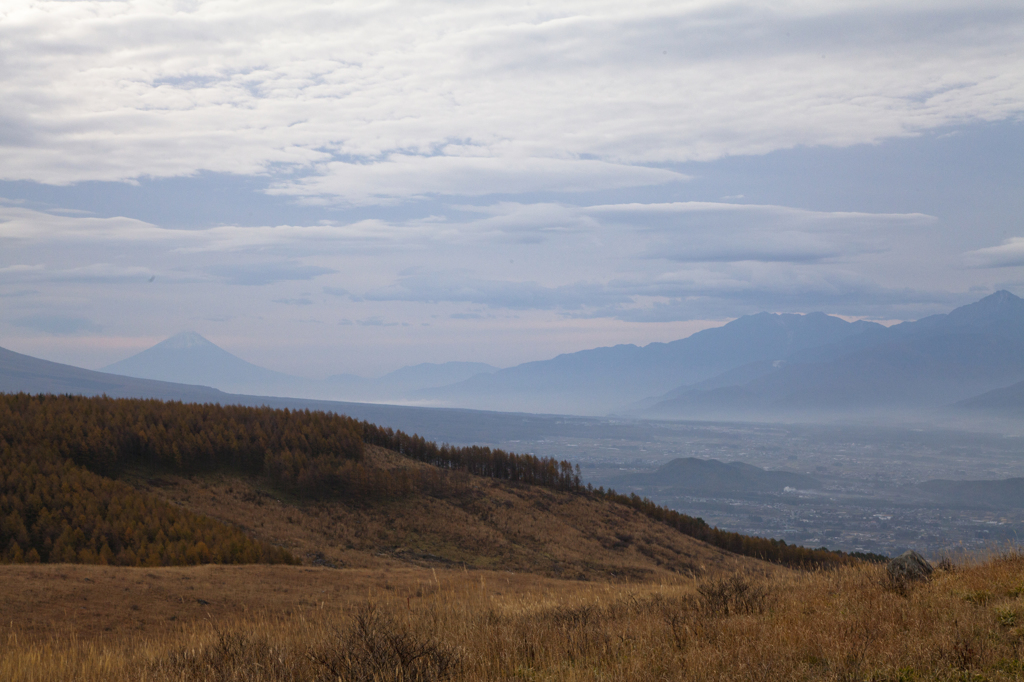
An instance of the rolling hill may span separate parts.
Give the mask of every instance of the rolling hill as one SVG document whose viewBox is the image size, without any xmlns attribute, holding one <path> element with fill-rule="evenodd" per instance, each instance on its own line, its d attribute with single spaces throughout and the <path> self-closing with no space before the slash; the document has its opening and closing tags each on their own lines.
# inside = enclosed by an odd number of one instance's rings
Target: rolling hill
<svg viewBox="0 0 1024 682">
<path fill-rule="evenodd" d="M 0 396 L 0 561 L 18 562 L 32 553 L 34 560 L 151 565 L 291 558 L 273 548 L 282 546 L 312 562 L 331 565 L 378 565 L 381 556 L 402 562 L 508 568 L 574 578 L 605 576 L 648 578 L 660 572 L 701 573 L 704 565 L 739 565 L 753 557 L 793 566 L 839 565 L 854 562 L 847 555 L 729 533 L 643 499 L 584 486 L 570 463 L 478 447 L 450 447 L 335 414 L 170 402 L 19 394 Z M 196 528 L 210 528 L 206 545 L 174 515 L 184 507 Z M 249 549 L 227 532 L 245 531 Z M 123 481 L 135 482 L 134 500 Z"/>
</svg>

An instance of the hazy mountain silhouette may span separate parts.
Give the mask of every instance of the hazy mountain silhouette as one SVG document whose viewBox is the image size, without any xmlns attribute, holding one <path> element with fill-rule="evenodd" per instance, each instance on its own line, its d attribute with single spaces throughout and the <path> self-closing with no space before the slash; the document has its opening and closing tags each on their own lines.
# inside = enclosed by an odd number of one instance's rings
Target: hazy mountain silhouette
<svg viewBox="0 0 1024 682">
<path fill-rule="evenodd" d="M 968 411 L 981 411 L 1010 416 L 1024 416 L 1024 380 L 1010 386 L 989 391 L 985 393 L 957 403 L 956 407 Z"/>
<path fill-rule="evenodd" d="M 673 342 L 598 348 L 500 370 L 484 364 L 457 362 L 406 367 L 376 379 L 344 375 L 315 380 L 289 376 L 245 362 L 195 333 L 182 333 L 105 369 L 123 376 L 85 370 L 5 351 L 0 363 L 0 389 L 5 391 L 62 392 L 224 402 L 227 392 L 255 400 L 259 396 L 357 402 L 423 403 L 480 410 L 596 415 L 617 411 L 640 416 L 677 419 L 797 419 L 859 415 L 893 417 L 956 403 L 961 412 L 1022 414 L 1024 403 L 1024 299 L 1002 291 L 948 313 L 886 328 L 874 323 L 846 321 L 820 313 L 804 315 L 759 313 Z"/>
<path fill-rule="evenodd" d="M 920 483 L 918 487 L 936 499 L 946 504 L 991 508 L 1024 508 L 1024 477 L 998 480 L 977 480 L 959 481 L 936 479 Z"/>
<path fill-rule="evenodd" d="M 739 318 L 721 327 L 705 330 L 686 338 L 668 343 L 653 343 L 646 346 L 620 345 L 561 355 L 551 360 L 532 362 L 484 375 L 479 375 L 445 388 L 421 391 L 418 396 L 455 406 L 471 406 L 483 409 L 581 414 L 603 414 L 626 403 L 661 393 L 678 385 L 698 382 L 750 363 L 769 362 L 788 357 L 801 350 L 835 342 L 881 325 L 864 322 L 851 323 L 822 313 L 803 315 L 761 313 Z"/>
<path fill-rule="evenodd" d="M 408 401 L 419 391 L 435 387 L 441 387 L 463 381 L 477 375 L 494 373 L 499 369 L 484 363 L 455 361 L 444 363 L 424 363 L 404 367 L 377 378 L 366 378 L 350 374 L 334 375 L 327 378 L 325 382 L 324 397 L 335 399 L 381 400 L 385 399 Z"/>
<path fill-rule="evenodd" d="M 497 369 L 484 363 L 454 362 L 439 364 L 426 363 L 402 368 L 379 378 L 369 378 L 348 374 L 331 376 L 323 380 L 307 379 L 273 371 L 245 361 L 214 344 L 196 332 L 183 332 L 167 339 L 135 355 L 105 367 L 102 371 L 132 377 L 211 386 L 230 393 L 299 397 L 322 399 L 370 401 L 379 400 L 407 400 L 412 393 L 422 389 L 456 383 L 478 374 L 493 372 Z"/>
<path fill-rule="evenodd" d="M 678 418 L 715 417 L 769 417 L 785 413 L 810 415 L 842 412 L 889 411 L 902 408 L 916 410 L 946 405 L 1024 379 L 1024 300 L 1002 290 L 975 303 L 957 309 L 946 315 L 937 315 L 887 328 L 871 328 L 860 334 L 804 352 L 795 353 L 770 367 L 760 366 L 761 375 L 729 385 L 724 374 L 716 386 L 680 386 L 646 409 L 647 416 Z"/>
<path fill-rule="evenodd" d="M 227 392 L 302 396 L 313 390 L 313 381 L 273 371 L 245 361 L 233 355 L 194 332 L 183 332 L 167 339 L 144 351 L 103 368 L 104 372 L 139 378 L 181 383 L 211 386 Z"/>
<path fill-rule="evenodd" d="M 42 393 L 92 395 L 107 395 L 113 397 L 128 397 L 153 398 L 191 402 L 216 402 L 225 403 L 230 396 L 207 386 L 188 385 L 133 378 L 88 370 L 68 365 L 48 361 L 0 348 L 0 392 L 9 393 L 24 392 L 34 394 Z"/>
</svg>

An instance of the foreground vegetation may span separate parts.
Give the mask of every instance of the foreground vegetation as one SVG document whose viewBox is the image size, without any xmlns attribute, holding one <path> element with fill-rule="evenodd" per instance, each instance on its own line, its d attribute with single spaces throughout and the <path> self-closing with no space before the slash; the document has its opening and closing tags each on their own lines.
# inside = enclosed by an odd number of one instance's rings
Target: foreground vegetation
<svg viewBox="0 0 1024 682">
<path fill-rule="evenodd" d="M 183 622 L 161 632 L 122 631 L 110 636 L 82 637 L 71 631 L 46 641 L 18 638 L 18 614 L 4 613 L 12 620 L 0 658 L 0 678 L 7 680 L 208 680 L 293 681 L 662 680 L 1008 680 L 1024 678 L 1024 556 L 1013 551 L 975 565 L 941 568 L 930 582 L 904 587 L 890 585 L 881 566 L 866 564 L 812 572 L 777 571 L 762 576 L 735 574 L 655 584 L 606 584 L 548 581 L 539 589 L 507 583 L 499 572 L 424 571 L 393 576 L 374 590 L 361 583 L 344 593 L 346 570 L 302 574 L 307 584 L 318 587 L 317 576 L 336 581 L 319 601 L 294 608 Z"/>
</svg>

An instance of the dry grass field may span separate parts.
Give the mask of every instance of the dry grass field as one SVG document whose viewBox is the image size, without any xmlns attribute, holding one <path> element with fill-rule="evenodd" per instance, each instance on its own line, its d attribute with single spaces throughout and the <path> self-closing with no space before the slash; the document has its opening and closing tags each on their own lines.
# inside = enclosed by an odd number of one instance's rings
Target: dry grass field
<svg viewBox="0 0 1024 682">
<path fill-rule="evenodd" d="M 939 570 L 931 581 L 902 590 L 890 586 L 880 565 L 864 565 L 812 573 L 775 570 L 762 575 L 725 573 L 695 577 L 669 576 L 655 582 L 623 583 L 569 581 L 496 571 L 413 568 L 339 569 L 269 566 L 139 569 L 73 566 L 0 566 L 4 586 L 4 645 L 0 659 L 0 680 L 250 680 L 256 682 L 286 680 L 466 680 L 1011 680 L 1024 678 L 1024 556 L 1011 551 L 979 563 Z"/>
</svg>

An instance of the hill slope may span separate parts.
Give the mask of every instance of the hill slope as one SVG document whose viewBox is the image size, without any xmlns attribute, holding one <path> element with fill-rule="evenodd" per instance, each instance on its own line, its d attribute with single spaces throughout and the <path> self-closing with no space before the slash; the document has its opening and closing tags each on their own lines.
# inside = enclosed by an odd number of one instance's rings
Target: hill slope
<svg viewBox="0 0 1024 682">
<path fill-rule="evenodd" d="M 183 384 L 133 378 L 93 371 L 40 359 L 0 348 L 0 393 L 33 393 L 72 394 L 92 396 L 101 395 L 123 398 L 151 398 L 197 402 L 227 402 L 229 395 L 207 386 Z"/>
<path fill-rule="evenodd" d="M 35 451 L 55 462 L 114 476 L 133 476 L 147 493 L 172 489 L 186 491 L 173 501 L 257 533 L 276 517 L 263 506 L 269 501 L 291 500 L 288 509 L 272 507 L 293 526 L 292 514 L 305 517 L 297 549 L 320 561 L 329 562 L 328 549 L 484 566 L 516 565 L 526 570 L 586 577 L 593 575 L 648 577 L 655 571 L 700 572 L 700 565 L 736 562 L 738 554 L 796 566 L 836 565 L 854 561 L 845 555 L 725 532 L 641 498 L 581 486 L 579 471 L 568 462 L 477 447 L 439 446 L 418 437 L 330 413 L 65 396 L 26 396 L 0 396 L 0 455 L 24 479 L 3 499 L 16 510 L 40 506 L 33 490 L 54 485 L 52 476 L 22 466 Z M 48 561 L 49 548 L 34 529 L 45 515 L 39 509 L 24 521 Z M 210 482 L 192 485 L 195 477 L 226 476 L 232 480 L 209 497 Z M 0 544 L 21 537 L 18 524 L 0 526 Z M 291 534 L 266 536 L 267 542 L 292 544 Z"/>
<path fill-rule="evenodd" d="M 445 491 L 434 494 L 356 503 L 328 499 L 311 503 L 283 496 L 252 479 L 227 474 L 198 477 L 161 476 L 154 484 L 140 478 L 134 483 L 174 503 L 219 520 L 244 528 L 257 540 L 285 548 L 308 564 L 353 568 L 407 565 L 505 570 L 572 579 L 650 580 L 670 574 L 701 575 L 708 571 L 733 571 L 765 564 L 701 543 L 624 506 L 534 486 L 521 486 L 465 475 Z M 365 464 L 370 468 L 423 470 L 431 468 L 379 447 L 367 446 Z"/>
</svg>

